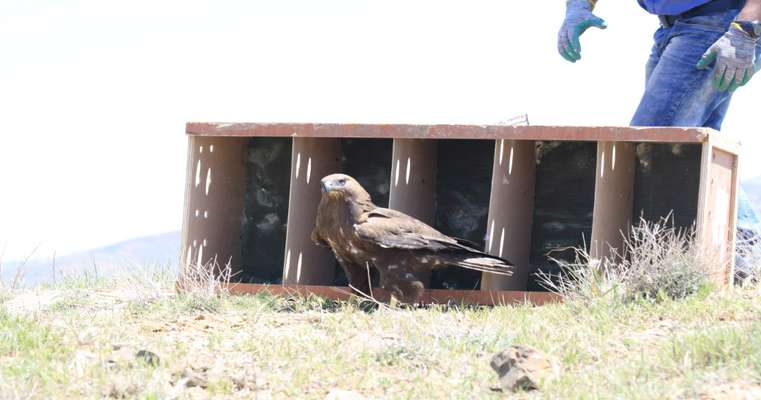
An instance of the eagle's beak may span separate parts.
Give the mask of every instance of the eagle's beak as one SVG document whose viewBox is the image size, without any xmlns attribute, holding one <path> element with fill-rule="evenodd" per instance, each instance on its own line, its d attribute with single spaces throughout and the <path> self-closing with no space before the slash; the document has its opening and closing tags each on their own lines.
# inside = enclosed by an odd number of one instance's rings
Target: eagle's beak
<svg viewBox="0 0 761 400">
<path fill-rule="evenodd" d="M 321 183 L 321 191 L 327 193 L 328 191 L 329 193 L 332 188 L 331 182 L 328 180 L 322 180 Z"/>
</svg>

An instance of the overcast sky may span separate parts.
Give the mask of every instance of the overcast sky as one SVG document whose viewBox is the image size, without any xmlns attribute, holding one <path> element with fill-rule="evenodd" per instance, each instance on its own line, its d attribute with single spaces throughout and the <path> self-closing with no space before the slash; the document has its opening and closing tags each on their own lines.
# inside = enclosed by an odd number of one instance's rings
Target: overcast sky
<svg viewBox="0 0 761 400">
<path fill-rule="evenodd" d="M 635 1 L 601 0 L 597 13 L 610 23 L 607 31 L 591 31 L 583 37 L 583 60 L 571 65 L 556 54 L 555 36 L 564 14 L 564 1 L 328 0 L 220 1 L 1 0 L 0 7 L 0 248 L 5 245 L 5 258 L 20 258 L 41 243 L 38 255 L 64 254 L 133 237 L 180 229 L 185 157 L 185 121 L 497 123 L 525 111 L 534 125 L 627 125 L 644 87 L 644 67 L 658 20 L 640 10 Z M 758 106 L 761 102 L 761 77 L 737 92 L 723 131 L 742 137 L 745 157 L 742 174 L 745 178 L 761 174 L 761 136 L 758 127 Z"/>
</svg>

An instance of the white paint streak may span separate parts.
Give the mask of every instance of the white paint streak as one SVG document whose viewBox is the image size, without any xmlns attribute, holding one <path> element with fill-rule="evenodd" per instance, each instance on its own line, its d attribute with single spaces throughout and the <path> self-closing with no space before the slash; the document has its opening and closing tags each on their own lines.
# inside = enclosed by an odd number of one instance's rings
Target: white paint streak
<svg viewBox="0 0 761 400">
<path fill-rule="evenodd" d="M 302 256 L 304 255 L 300 251 L 297 263 L 296 282 L 299 283 L 300 281 L 301 274 L 302 268 Z"/>
<path fill-rule="evenodd" d="M 211 182 L 212 184 L 211 168 L 208 168 L 206 176 L 205 190 L 205 194 L 208 196 L 210 190 Z"/>
<path fill-rule="evenodd" d="M 504 139 L 500 140 L 499 161 L 499 165 L 501 166 L 503 161 L 504 149 Z"/>
<path fill-rule="evenodd" d="M 310 156 L 308 159 L 308 161 L 306 175 L 306 183 L 309 184 L 310 182 L 311 176 L 312 160 Z"/>
<path fill-rule="evenodd" d="M 509 156 L 508 175 L 512 175 L 514 156 L 514 145 L 511 145 L 510 150 Z"/>
<path fill-rule="evenodd" d="M 611 165 L 611 170 L 613 170 L 614 172 L 616 165 L 616 145 L 614 144 L 612 148 L 612 153 L 611 158 L 612 156 Z"/>
<path fill-rule="evenodd" d="M 196 169 L 195 180 L 195 187 L 197 188 L 200 184 L 200 178 L 201 164 L 201 160 L 198 160 Z"/>
<path fill-rule="evenodd" d="M 405 184 L 409 184 L 410 177 L 411 171 L 411 157 L 408 157 L 407 162 L 406 171 Z"/>
<path fill-rule="evenodd" d="M 287 280 L 289 275 L 289 271 L 290 267 L 291 251 L 292 250 L 288 249 L 286 254 L 284 270 L 284 280 Z"/>
<path fill-rule="evenodd" d="M 605 165 L 605 153 L 603 150 L 601 153 L 600 161 L 601 159 L 600 172 L 600 178 L 602 178 L 604 177 Z"/>
<path fill-rule="evenodd" d="M 399 178 L 400 161 L 398 158 L 397 160 L 395 174 L 395 181 L 394 186 L 398 186 Z"/>
<path fill-rule="evenodd" d="M 298 180 L 300 171 L 301 157 L 300 151 L 297 155 L 296 163 L 295 168 L 295 180 Z"/>
<path fill-rule="evenodd" d="M 490 252 L 492 251 L 495 226 L 495 220 L 493 219 L 491 223 L 491 227 L 489 231 L 489 237 L 487 238 L 488 242 L 488 250 L 486 251 Z"/>
<path fill-rule="evenodd" d="M 206 209 L 203 214 L 204 218 L 204 219 L 208 219 L 208 212 Z"/>
<path fill-rule="evenodd" d="M 499 250 L 499 257 L 502 257 L 503 255 L 504 246 L 505 234 L 505 229 L 503 226 L 501 233 L 500 245 Z"/>
<path fill-rule="evenodd" d="M 212 153 L 214 152 L 214 145 L 210 145 L 209 148 L 209 152 Z"/>
</svg>

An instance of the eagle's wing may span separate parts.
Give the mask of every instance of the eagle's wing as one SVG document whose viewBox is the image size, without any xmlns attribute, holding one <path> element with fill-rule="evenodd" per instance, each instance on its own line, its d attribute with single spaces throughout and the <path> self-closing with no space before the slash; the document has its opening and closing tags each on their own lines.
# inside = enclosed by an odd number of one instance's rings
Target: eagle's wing
<svg viewBox="0 0 761 400">
<path fill-rule="evenodd" d="M 382 248 L 413 249 L 443 250 L 448 246 L 457 245 L 457 241 L 442 234 L 428 225 L 403 213 L 394 210 L 377 208 L 364 215 L 354 227 L 357 234 L 361 239 L 373 242 Z"/>
<path fill-rule="evenodd" d="M 360 239 L 371 242 L 383 248 L 389 248 L 416 251 L 427 251 L 447 263 L 481 271 L 509 274 L 508 268 L 512 266 L 510 262 L 498 257 L 492 256 L 467 245 L 465 240 L 461 242 L 454 238 L 448 237 L 426 224 L 403 213 L 389 209 L 377 208 L 364 215 L 354 227 L 355 231 Z"/>
</svg>

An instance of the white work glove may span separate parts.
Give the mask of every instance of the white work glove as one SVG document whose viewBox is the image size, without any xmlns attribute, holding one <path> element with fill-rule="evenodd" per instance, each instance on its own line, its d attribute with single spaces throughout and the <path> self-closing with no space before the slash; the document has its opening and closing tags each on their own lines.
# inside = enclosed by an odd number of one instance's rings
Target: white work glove
<svg viewBox="0 0 761 400">
<path fill-rule="evenodd" d="M 715 61 L 713 81 L 716 88 L 721 91 L 733 91 L 748 82 L 756 71 L 756 48 L 759 38 L 754 38 L 740 28 L 737 24 L 733 23 L 727 32 L 708 49 L 697 64 L 698 69 L 706 69 Z"/>
</svg>

